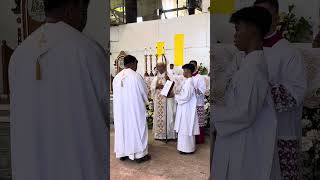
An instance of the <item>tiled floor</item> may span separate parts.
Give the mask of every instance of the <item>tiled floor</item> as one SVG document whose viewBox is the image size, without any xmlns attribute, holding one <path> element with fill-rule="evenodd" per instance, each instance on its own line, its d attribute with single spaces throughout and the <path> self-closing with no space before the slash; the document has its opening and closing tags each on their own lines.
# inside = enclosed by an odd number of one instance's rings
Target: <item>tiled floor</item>
<svg viewBox="0 0 320 180">
<path fill-rule="evenodd" d="M 149 132 L 149 152 L 152 158 L 151 161 L 141 164 L 137 164 L 129 160 L 124 162 L 120 161 L 121 160 L 115 158 L 113 147 L 114 141 L 114 134 L 113 129 L 110 135 L 111 140 L 110 147 L 110 162 L 111 180 L 206 180 L 209 178 L 210 152 L 210 148 L 209 141 L 202 145 L 199 145 L 195 154 L 191 155 L 181 155 L 177 152 L 176 147 L 176 142 L 170 142 L 166 144 L 162 142 L 154 141 L 150 129 Z"/>
</svg>

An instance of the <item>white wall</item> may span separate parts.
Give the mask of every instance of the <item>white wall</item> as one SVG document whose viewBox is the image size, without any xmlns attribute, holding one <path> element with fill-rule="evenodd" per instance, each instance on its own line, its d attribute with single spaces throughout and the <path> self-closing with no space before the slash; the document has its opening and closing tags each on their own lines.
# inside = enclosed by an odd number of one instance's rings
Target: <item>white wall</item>
<svg viewBox="0 0 320 180">
<path fill-rule="evenodd" d="M 110 35 L 111 41 L 111 61 L 114 61 L 122 50 L 129 54 L 136 56 L 139 61 L 138 70 L 139 73 L 143 74 L 145 69 L 144 54 L 144 47 L 151 47 L 155 50 L 156 42 L 161 41 L 165 41 L 166 56 L 170 64 L 173 63 L 174 36 L 181 33 L 185 35 L 185 42 L 184 61 L 186 63 L 194 59 L 202 63 L 207 67 L 209 67 L 210 57 L 209 58 L 210 36 L 210 18 L 209 13 L 197 15 L 180 17 L 166 20 L 160 20 L 143 22 L 141 23 L 129 24 L 116 27 L 111 27 Z M 153 65 L 155 65 L 155 61 L 154 59 Z"/>
<path fill-rule="evenodd" d="M 97 41 L 102 45 L 105 46 L 107 42 L 106 37 L 107 29 L 106 18 L 108 18 L 107 7 L 107 1 L 103 0 L 91 0 L 88 12 L 88 22 L 86 28 L 84 32 Z M 9 46 L 13 48 L 17 47 L 17 31 L 18 25 L 16 21 L 17 16 L 12 13 L 11 9 L 15 7 L 14 0 L 1 0 L 0 3 L 0 40 L 6 40 Z"/>
</svg>

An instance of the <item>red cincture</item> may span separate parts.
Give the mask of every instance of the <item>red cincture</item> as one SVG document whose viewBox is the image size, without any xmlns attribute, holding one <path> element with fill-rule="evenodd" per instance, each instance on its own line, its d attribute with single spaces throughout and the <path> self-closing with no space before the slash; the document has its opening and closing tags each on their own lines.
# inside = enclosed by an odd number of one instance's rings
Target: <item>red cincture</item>
<svg viewBox="0 0 320 180">
<path fill-rule="evenodd" d="M 273 47 L 276 43 L 282 39 L 283 39 L 283 37 L 281 33 L 282 32 L 277 32 L 275 35 L 269 38 L 264 40 L 264 42 L 263 46 L 266 47 Z"/>
<path fill-rule="evenodd" d="M 198 71 L 196 71 L 196 72 L 192 74 L 192 76 L 196 76 L 198 73 Z"/>
</svg>

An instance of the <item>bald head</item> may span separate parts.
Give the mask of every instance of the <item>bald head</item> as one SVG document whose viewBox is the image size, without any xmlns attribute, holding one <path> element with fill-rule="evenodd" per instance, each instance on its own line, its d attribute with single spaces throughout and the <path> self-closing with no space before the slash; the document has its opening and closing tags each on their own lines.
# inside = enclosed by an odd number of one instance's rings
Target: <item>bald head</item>
<svg viewBox="0 0 320 180">
<path fill-rule="evenodd" d="M 163 63 L 158 63 L 157 65 L 157 69 L 161 75 L 162 74 L 166 71 L 166 65 Z"/>
</svg>

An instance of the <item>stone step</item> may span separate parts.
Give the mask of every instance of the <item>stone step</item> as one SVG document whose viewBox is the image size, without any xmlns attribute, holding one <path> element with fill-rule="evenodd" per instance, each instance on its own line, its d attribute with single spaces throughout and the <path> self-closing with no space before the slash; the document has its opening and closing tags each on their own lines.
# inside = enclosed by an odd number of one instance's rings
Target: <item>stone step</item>
<svg viewBox="0 0 320 180">
<path fill-rule="evenodd" d="M 10 121 L 9 117 L 10 119 L 9 115 L 10 117 L 10 113 L 11 112 L 7 111 L 0 110 L 0 122 L 9 122 Z"/>
<path fill-rule="evenodd" d="M 9 104 L 10 102 L 9 98 L 6 96 L 7 97 L 2 97 L 5 95 L 0 95 L 0 104 Z"/>
<path fill-rule="evenodd" d="M 4 123 L 9 123 L 10 122 L 10 118 L 7 116 L 0 116 L 0 124 L 1 122 Z"/>
<path fill-rule="evenodd" d="M 0 110 L 0 117 L 9 116 L 10 114 L 10 112 L 5 110 Z"/>
<path fill-rule="evenodd" d="M 9 111 L 10 109 L 10 105 L 8 104 L 0 104 L 0 111 Z"/>
</svg>

